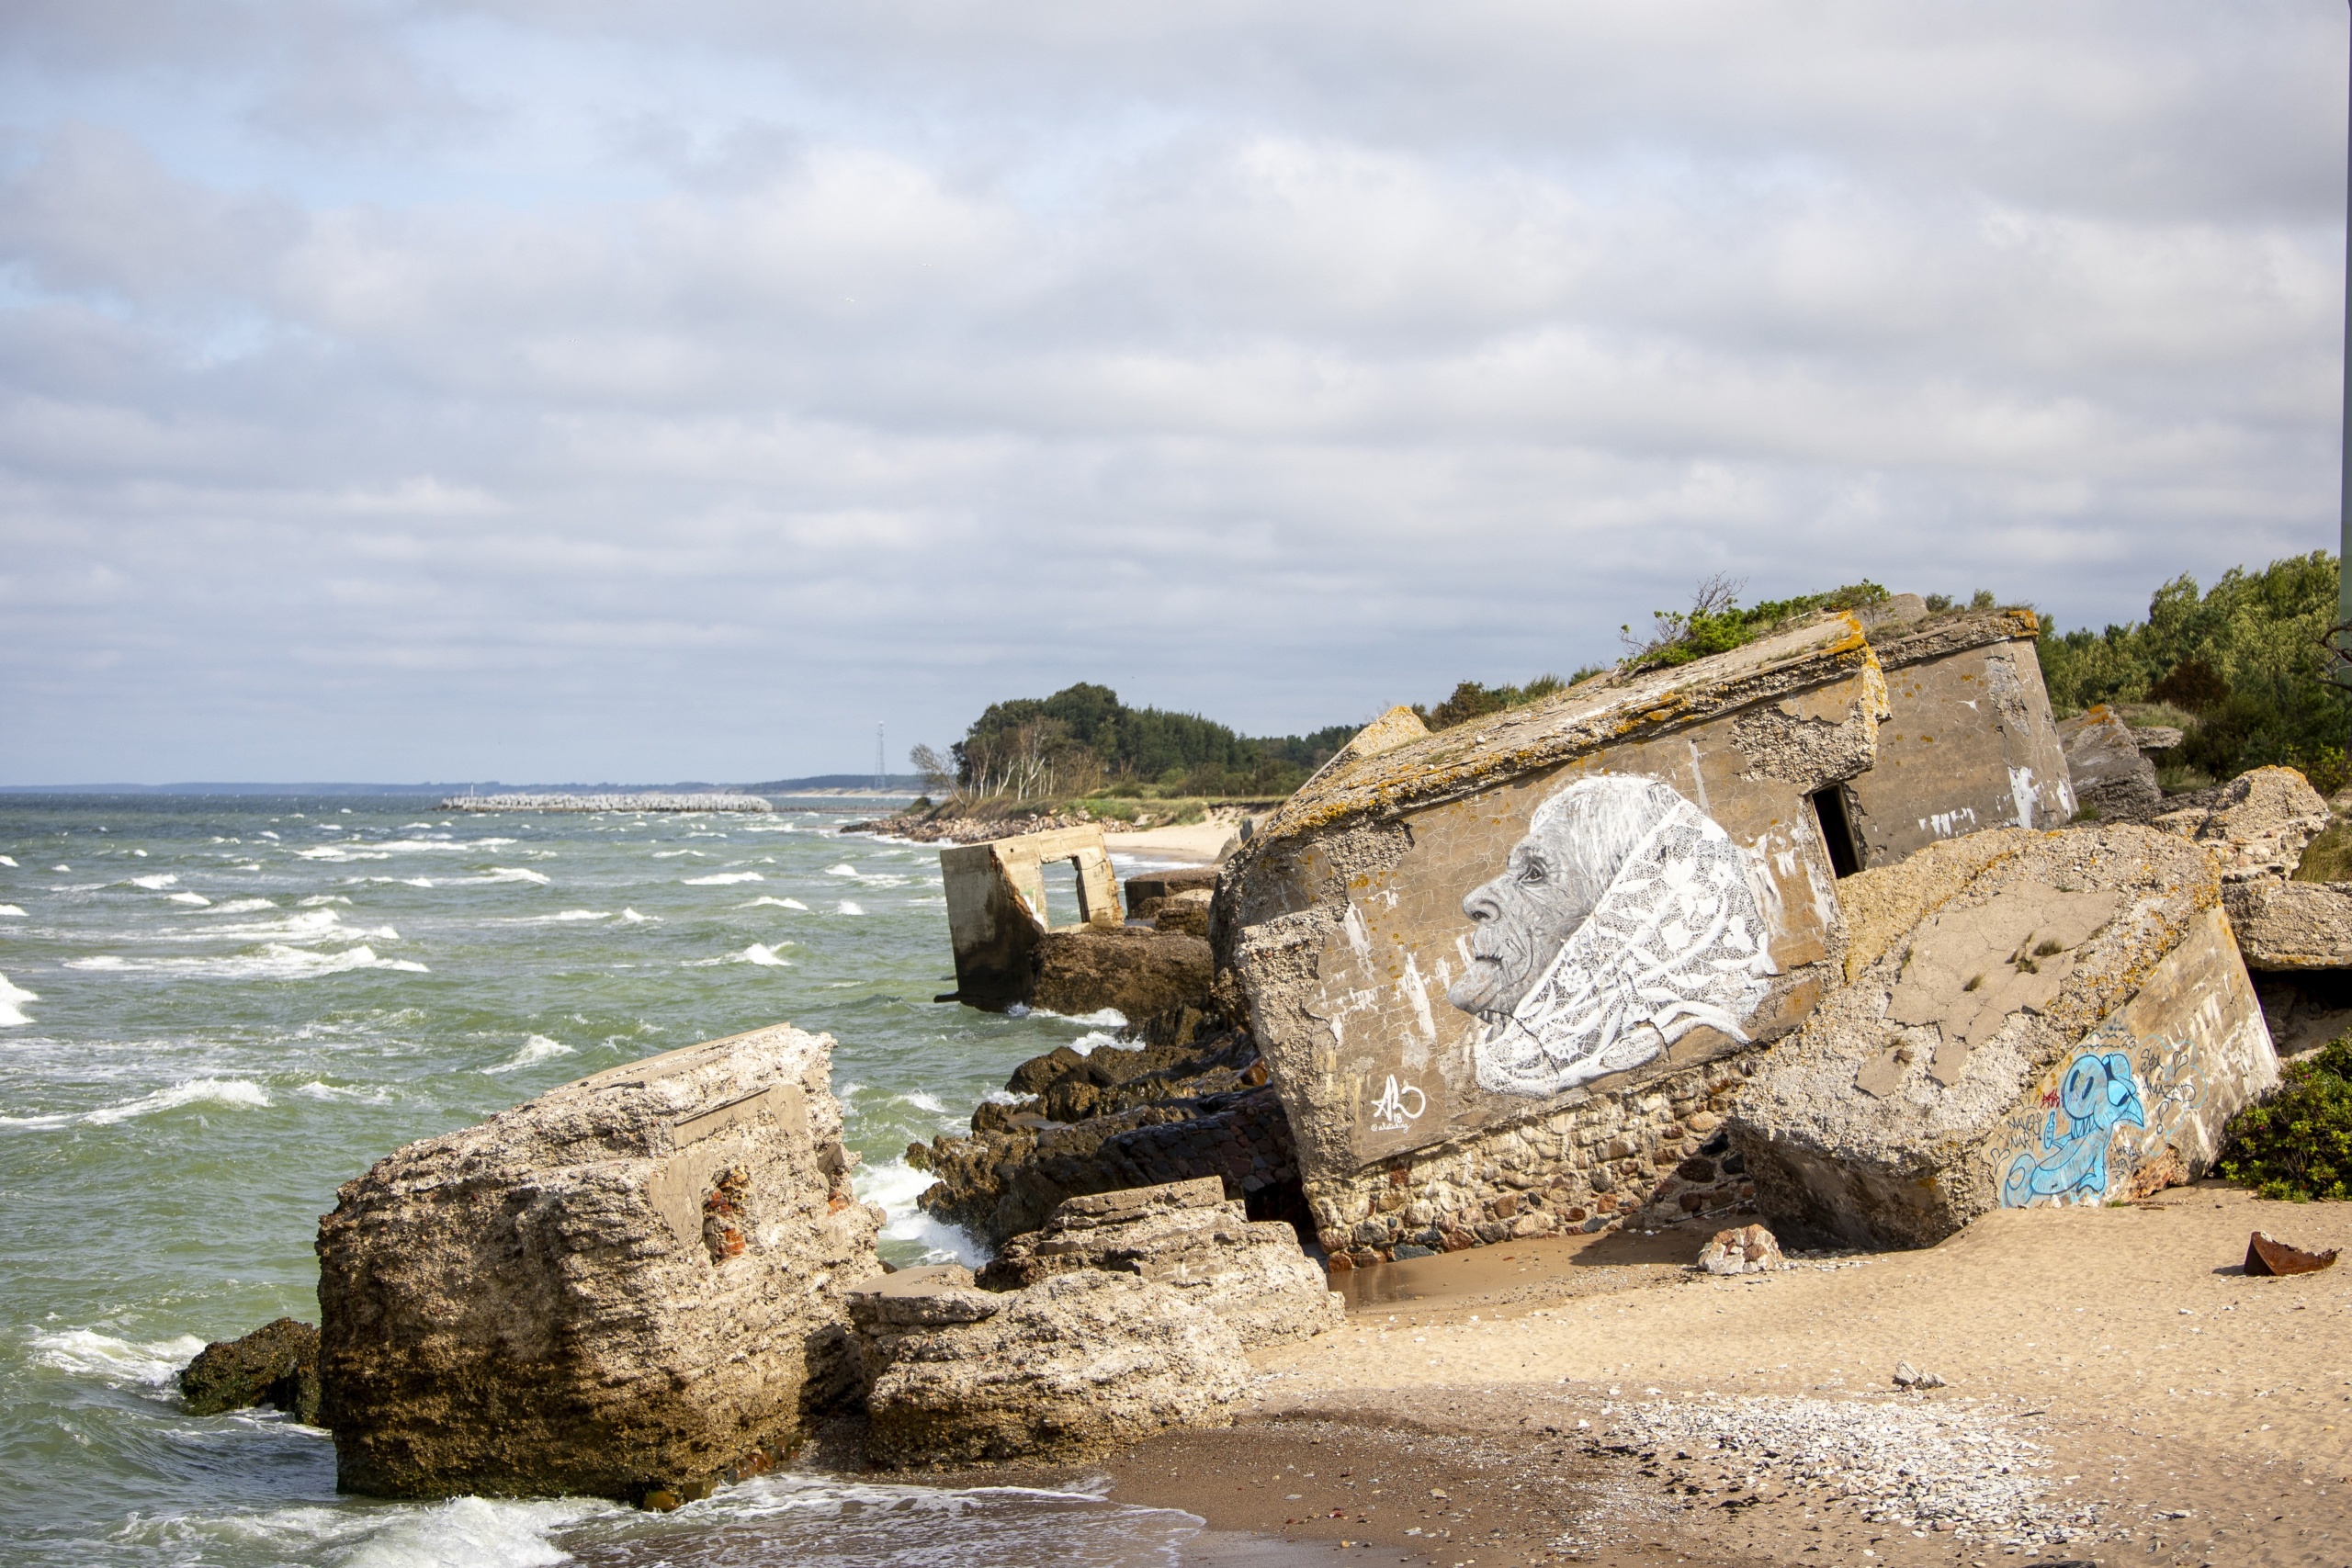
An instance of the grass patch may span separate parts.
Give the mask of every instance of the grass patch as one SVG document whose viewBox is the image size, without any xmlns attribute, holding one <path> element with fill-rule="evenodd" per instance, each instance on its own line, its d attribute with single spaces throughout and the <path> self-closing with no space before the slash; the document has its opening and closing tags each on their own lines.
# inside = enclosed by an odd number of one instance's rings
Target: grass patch
<svg viewBox="0 0 2352 1568">
<path fill-rule="evenodd" d="M 2254 1187 L 2264 1197 L 2294 1201 L 2352 1200 L 2352 1035 L 2346 1035 L 2322 1049 L 2313 1058 L 2288 1065 L 2280 1085 L 2263 1100 L 2240 1111 L 2231 1121 L 2220 1169 L 2228 1179 Z"/>
<path fill-rule="evenodd" d="M 2327 883 L 2352 882 L 2352 824 L 2336 818 L 2306 848 L 2293 880 Z"/>
</svg>

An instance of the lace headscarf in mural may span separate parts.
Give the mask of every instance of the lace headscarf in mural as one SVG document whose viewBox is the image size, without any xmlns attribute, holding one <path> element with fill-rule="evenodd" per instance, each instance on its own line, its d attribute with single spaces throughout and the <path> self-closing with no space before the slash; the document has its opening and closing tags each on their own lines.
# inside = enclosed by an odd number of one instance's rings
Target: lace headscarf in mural
<svg viewBox="0 0 2352 1568">
<path fill-rule="evenodd" d="M 1596 904 L 1509 1016 L 1492 1021 L 1475 1048 L 1477 1081 L 1489 1091 L 1544 1097 L 1648 1062 L 1696 1026 L 1705 1025 L 1746 1043 L 1743 1025 L 1765 995 L 1774 968 L 1767 949 L 1768 929 L 1740 852 L 1721 827 L 1663 782 L 1603 776 L 1574 782 L 1537 808 L 1528 838 L 1558 835 L 1617 865 Z"/>
</svg>

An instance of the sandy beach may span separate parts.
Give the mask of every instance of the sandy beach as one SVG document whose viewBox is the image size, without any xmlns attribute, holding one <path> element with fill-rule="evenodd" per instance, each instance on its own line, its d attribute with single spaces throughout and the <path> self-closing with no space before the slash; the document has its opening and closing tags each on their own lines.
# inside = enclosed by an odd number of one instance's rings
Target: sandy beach
<svg viewBox="0 0 2352 1568">
<path fill-rule="evenodd" d="M 1347 1560 L 1482 1568 L 1560 1562 L 1844 1564 L 2015 1563 L 2346 1564 L 2352 1551 L 2352 1272 L 2249 1279 L 2241 1265 L 2252 1229 L 2318 1248 L 2352 1246 L 2352 1207 L 2268 1202 L 2204 1183 L 2128 1207 L 1999 1212 L 1932 1250 L 1801 1259 L 1784 1273 L 1717 1280 L 1686 1269 L 1704 1232 L 1551 1238 L 1386 1266 L 1349 1279 L 1350 1320 L 1338 1334 L 1253 1356 L 1258 1383 L 1232 1430 L 1167 1434 L 1107 1463 L 1116 1496 L 1199 1512 L 1214 1529 L 1284 1538 Z M 1899 1362 L 1943 1378 L 1944 1387 L 1906 1393 L 1892 1379 Z"/>
<path fill-rule="evenodd" d="M 1159 859 L 1203 863 L 1215 863 L 1226 846 L 1238 840 L 1238 827 L 1234 821 L 1214 818 L 1198 824 L 1156 828 L 1120 832 L 1106 831 L 1105 844 L 1113 853 L 1147 854 Z"/>
</svg>

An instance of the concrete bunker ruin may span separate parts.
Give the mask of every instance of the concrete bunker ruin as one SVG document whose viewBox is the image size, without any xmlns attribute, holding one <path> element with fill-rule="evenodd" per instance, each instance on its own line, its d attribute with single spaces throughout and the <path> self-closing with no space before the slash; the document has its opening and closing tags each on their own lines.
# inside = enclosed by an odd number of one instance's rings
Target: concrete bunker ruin
<svg viewBox="0 0 2352 1568">
<path fill-rule="evenodd" d="M 1046 866 L 1068 862 L 1076 867 L 1078 925 L 1116 930 L 1123 924 L 1119 893 L 1101 828 L 1084 826 L 948 848 L 939 852 L 957 979 L 953 999 L 995 1010 L 1030 1000 L 1050 926 L 1046 878 Z"/>
<path fill-rule="evenodd" d="M 1861 616 L 1839 613 L 1680 668 L 1595 679 L 1544 702 L 1434 734 L 1385 717 L 1265 822 L 1226 868 L 1211 928 L 1219 971 L 1229 971 L 1287 1113 L 1317 1232 L 1337 1268 L 1609 1223 L 1634 1213 L 1648 1224 L 1754 1208 L 1756 1139 L 1734 1145 L 1725 1122 L 1781 1054 L 1770 1051 L 1849 985 L 1848 886 L 1866 906 L 1913 858 L 1992 829 L 2061 828 L 2075 815 L 2072 787 L 2023 610 L 1934 615 L 1907 596 Z M 2215 1085 L 2258 1086 L 2272 1057 L 2257 1015 L 2236 1004 L 2187 1032 Z M 2136 1038 L 2173 1027 L 2188 993 L 2165 969 L 2162 984 L 2104 987 L 2085 1030 L 2125 1010 Z M 2197 932 L 2172 969 L 2245 975 L 2224 931 L 2215 945 L 2208 895 L 2183 907 L 2148 964 Z M 1876 1063 L 1876 1051 L 1843 1068 L 1841 1116 L 1859 1124 L 1883 1113 L 1855 1081 Z M 1923 1236 L 1975 1205 L 1985 1187 L 1973 1165 L 1954 1199 L 1903 1233 Z M 2192 1130 L 2168 1123 L 2163 1145 L 2191 1168 L 2211 1156 L 2210 1113 Z M 2022 1101 L 1999 1087 L 1977 1087 L 1987 1131 Z M 2233 1104 L 2240 1089 L 2219 1086 L 2204 1105 Z"/>
</svg>

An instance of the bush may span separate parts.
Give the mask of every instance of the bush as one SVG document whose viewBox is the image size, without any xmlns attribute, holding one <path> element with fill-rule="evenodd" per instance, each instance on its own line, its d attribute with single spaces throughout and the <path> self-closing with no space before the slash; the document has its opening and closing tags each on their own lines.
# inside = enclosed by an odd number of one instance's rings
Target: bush
<svg viewBox="0 0 2352 1568">
<path fill-rule="evenodd" d="M 1654 611 L 1651 632 L 1643 638 L 1628 626 L 1621 626 L 1621 638 L 1630 651 L 1622 667 L 1630 673 L 1676 666 L 1745 645 L 1800 617 L 1826 610 L 1854 610 L 1885 601 L 1888 590 L 1868 579 L 1823 592 L 1763 603 L 1744 608 L 1737 603 L 1743 585 L 1719 574 L 1699 584 L 1688 612 Z M 1989 592 L 1978 596 L 1989 605 Z"/>
<path fill-rule="evenodd" d="M 2278 1089 L 2232 1118 L 2220 1169 L 2228 1179 L 2255 1187 L 2264 1197 L 2291 1201 L 2352 1199 L 2352 1033 L 2334 1041 L 2312 1058 L 2289 1065 Z"/>
<path fill-rule="evenodd" d="M 2165 584 L 2152 598 L 2147 621 L 2059 634 L 2045 623 L 2038 651 L 2053 710 L 2062 716 L 2096 703 L 2162 703 L 2186 715 L 2184 744 L 2165 761 L 2180 770 L 2181 781 L 2226 779 L 2267 763 L 2300 768 L 2323 794 L 2333 794 L 2348 781 L 2344 746 L 2352 697 L 2328 681 L 2331 658 L 2319 640 L 2336 618 L 2337 559 L 2323 551 L 2275 561 L 2258 571 L 2233 568 L 2208 592 L 2186 575 Z"/>
</svg>

